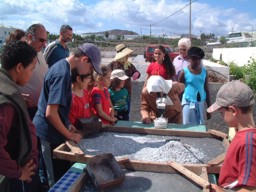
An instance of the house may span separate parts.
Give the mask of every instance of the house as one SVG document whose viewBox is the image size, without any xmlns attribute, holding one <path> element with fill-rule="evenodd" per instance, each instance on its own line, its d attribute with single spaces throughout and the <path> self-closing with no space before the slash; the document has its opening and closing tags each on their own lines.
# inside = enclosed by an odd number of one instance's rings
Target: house
<svg viewBox="0 0 256 192">
<path fill-rule="evenodd" d="M 0 27 L 0 46 L 1 48 L 4 44 L 6 39 L 10 34 L 12 31 L 16 29 L 17 28 L 10 27 L 6 27 L 2 25 Z"/>
</svg>

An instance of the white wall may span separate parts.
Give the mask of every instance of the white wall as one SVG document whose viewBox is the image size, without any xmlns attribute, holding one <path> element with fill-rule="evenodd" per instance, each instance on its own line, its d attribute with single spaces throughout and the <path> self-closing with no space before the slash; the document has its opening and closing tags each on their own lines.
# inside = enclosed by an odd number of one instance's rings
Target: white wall
<svg viewBox="0 0 256 192">
<path fill-rule="evenodd" d="M 242 48 L 214 48 L 213 50 L 212 57 L 217 60 L 221 60 L 226 63 L 229 64 L 232 62 L 233 62 L 239 66 L 243 66 L 247 64 L 251 57 L 255 59 L 256 59 L 256 47 L 244 47 Z"/>
</svg>

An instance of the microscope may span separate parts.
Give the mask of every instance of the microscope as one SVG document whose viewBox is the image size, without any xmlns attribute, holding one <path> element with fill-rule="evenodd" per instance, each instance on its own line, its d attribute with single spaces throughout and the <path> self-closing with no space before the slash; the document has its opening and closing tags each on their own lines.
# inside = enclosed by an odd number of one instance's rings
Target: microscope
<svg viewBox="0 0 256 192">
<path fill-rule="evenodd" d="M 157 92 L 156 104 L 157 110 L 157 111 L 159 115 L 158 117 L 163 117 L 164 113 L 165 113 L 166 105 L 166 100 L 167 94 L 163 93 L 162 95 L 161 92 Z"/>
</svg>

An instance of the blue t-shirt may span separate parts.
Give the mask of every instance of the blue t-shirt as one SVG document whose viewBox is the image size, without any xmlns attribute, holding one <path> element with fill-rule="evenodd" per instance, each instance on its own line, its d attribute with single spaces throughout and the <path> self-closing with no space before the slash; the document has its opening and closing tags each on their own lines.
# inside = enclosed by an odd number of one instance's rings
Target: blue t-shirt
<svg viewBox="0 0 256 192">
<path fill-rule="evenodd" d="M 64 125 L 68 128 L 68 117 L 70 109 L 72 97 L 71 82 L 70 66 L 66 59 L 62 59 L 49 69 L 45 77 L 43 86 L 41 92 L 38 105 L 38 110 L 33 120 L 33 122 L 36 128 L 37 137 L 38 135 L 42 139 L 47 141 L 51 143 L 58 144 L 63 143 L 65 140 L 64 136 L 57 131 L 49 122 L 45 117 L 47 105 L 51 104 L 55 104 L 59 105 L 58 113 Z"/>
<path fill-rule="evenodd" d="M 201 100 L 199 101 L 205 101 L 206 99 L 206 93 L 204 87 L 206 79 L 206 74 L 207 76 L 206 70 L 203 66 L 200 74 L 193 74 L 189 71 L 188 67 L 185 67 L 184 69 L 185 87 L 184 93 L 183 97 L 188 101 L 196 103 L 197 102 L 197 95 L 199 92 Z"/>
<path fill-rule="evenodd" d="M 61 60 L 62 59 L 67 58 L 69 56 L 70 52 L 67 46 L 65 49 L 60 43 L 59 40 L 56 40 L 56 41 L 50 44 L 49 44 L 44 53 L 45 58 L 47 65 L 48 63 L 49 68 L 57 62 Z"/>
</svg>

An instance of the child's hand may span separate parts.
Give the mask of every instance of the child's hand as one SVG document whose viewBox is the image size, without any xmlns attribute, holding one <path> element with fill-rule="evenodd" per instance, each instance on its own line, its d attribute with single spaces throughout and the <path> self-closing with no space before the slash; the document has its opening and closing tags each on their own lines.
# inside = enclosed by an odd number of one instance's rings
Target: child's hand
<svg viewBox="0 0 256 192">
<path fill-rule="evenodd" d="M 132 76 L 133 80 L 137 80 L 140 74 L 138 73 L 140 72 L 135 72 Z"/>
<path fill-rule="evenodd" d="M 19 179 L 23 181 L 31 182 L 32 180 L 31 175 L 32 177 L 35 173 L 35 166 L 36 168 L 34 161 L 33 163 L 33 159 L 29 160 L 22 168 L 21 166 L 21 177 Z"/>
</svg>

